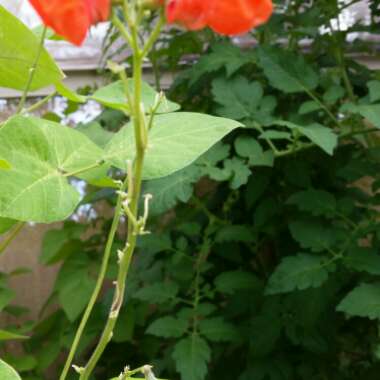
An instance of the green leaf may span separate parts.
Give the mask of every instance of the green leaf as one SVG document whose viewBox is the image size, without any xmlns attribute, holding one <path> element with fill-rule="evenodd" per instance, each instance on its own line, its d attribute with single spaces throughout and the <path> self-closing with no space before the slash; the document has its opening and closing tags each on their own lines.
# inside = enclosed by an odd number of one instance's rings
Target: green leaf
<svg viewBox="0 0 380 380">
<path fill-rule="evenodd" d="M 193 185 L 199 180 L 202 175 L 202 172 L 195 164 L 178 171 L 166 177 L 148 181 L 144 185 L 144 193 L 149 193 L 154 196 L 150 205 L 149 212 L 150 216 L 158 215 L 173 208 L 180 202 L 187 202 L 193 194 Z"/>
<path fill-rule="evenodd" d="M 6 363 L 0 359 L 0 379 L 3 380 L 21 380 L 20 376 L 19 376 L 15 370 Z"/>
<path fill-rule="evenodd" d="M 316 220 L 307 219 L 305 220 L 298 220 L 290 223 L 289 228 L 293 238 L 299 243 L 302 248 L 310 249 L 314 252 L 321 252 L 327 249 L 332 247 L 338 240 L 342 238 L 343 231 L 337 228 L 332 227 L 324 224 L 322 221 L 320 222 Z"/>
<path fill-rule="evenodd" d="M 22 335 L 18 334 L 8 331 L 4 330 L 0 330 L 0 341 L 17 340 L 22 340 L 29 339 L 29 337 L 27 336 Z"/>
<path fill-rule="evenodd" d="M 248 180 L 251 175 L 251 171 L 247 164 L 241 159 L 237 157 L 233 157 L 224 161 L 224 172 L 230 180 L 230 185 L 231 189 L 235 190 L 246 184 L 247 184 Z"/>
<path fill-rule="evenodd" d="M 64 229 L 57 230 L 53 229 L 46 232 L 43 238 L 41 256 L 40 254 L 39 260 L 42 264 L 46 265 L 50 265 L 55 263 L 65 258 L 71 253 L 78 252 L 81 248 L 81 243 L 79 239 L 85 228 L 82 224 L 73 224 L 71 225 L 65 225 Z"/>
<path fill-rule="evenodd" d="M 314 101 L 307 101 L 303 103 L 302 103 L 298 111 L 299 114 L 302 115 L 308 114 L 313 112 L 318 111 L 322 108 L 320 104 Z"/>
<path fill-rule="evenodd" d="M 343 312 L 351 317 L 366 317 L 373 320 L 376 319 L 380 319 L 380 283 L 372 283 L 374 284 L 363 283 L 358 286 L 351 291 L 341 302 L 337 307 L 337 311 Z"/>
<path fill-rule="evenodd" d="M 38 49 L 39 41 L 35 34 L 24 25 L 20 20 L 5 9 L 4 7 L 0 6 L 0 44 L 1 48 L 0 55 L 0 87 L 5 87 L 20 90 L 24 90 L 27 84 L 30 73 L 30 68 L 33 66 Z M 64 75 L 57 65 L 45 49 L 43 49 L 29 90 L 33 91 L 51 85 L 63 79 Z"/>
<path fill-rule="evenodd" d="M 0 216 L 23 221 L 32 221 L 46 223 L 65 219 L 73 212 L 80 200 L 80 195 L 68 182 L 65 173 L 75 172 L 94 164 L 102 159 L 103 152 L 85 136 L 71 128 L 62 126 L 56 123 L 32 117 L 17 116 L 8 120 L 0 130 L 0 155 L 10 162 L 12 169 L 7 171 L 0 171 L 0 182 L 3 186 L 0 196 Z"/>
<path fill-rule="evenodd" d="M 326 263 L 322 257 L 305 254 L 299 254 L 296 256 L 292 256 L 284 258 L 271 276 L 266 291 L 267 294 L 287 293 L 296 290 L 303 290 L 309 288 L 315 288 L 321 286 L 328 278 L 328 273 L 333 269 L 333 265 Z"/>
<path fill-rule="evenodd" d="M 117 81 L 97 90 L 90 98 L 107 107 L 129 113 L 130 112 L 126 95 L 124 85 L 122 81 Z M 142 82 L 142 101 L 146 113 L 150 113 L 150 110 L 154 107 L 158 94 L 147 82 Z M 166 100 L 161 105 L 155 113 L 168 113 L 176 111 L 181 107 L 177 104 Z M 134 92 L 133 79 L 128 79 L 128 88 L 132 98 Z"/>
<path fill-rule="evenodd" d="M 181 380 L 202 380 L 205 378 L 208 371 L 207 366 L 211 356 L 211 351 L 205 340 L 196 335 L 191 335 L 193 336 L 180 340 L 175 346 L 172 356 L 176 363 L 177 370 L 181 375 Z"/>
<path fill-rule="evenodd" d="M 338 142 L 338 138 L 336 134 L 329 128 L 322 126 L 321 124 L 315 123 L 305 126 L 298 125 L 290 122 L 284 121 L 277 121 L 273 123 L 275 125 L 284 126 L 292 130 L 296 131 L 300 134 L 308 138 L 312 142 L 326 152 L 327 154 L 332 155 L 336 147 Z"/>
<path fill-rule="evenodd" d="M 0 216 L 0 235 L 3 234 L 11 229 L 17 222 L 14 220 L 6 218 L 1 218 Z"/>
<path fill-rule="evenodd" d="M 110 132 L 101 126 L 101 124 L 97 122 L 89 122 L 91 123 L 83 124 L 79 124 L 76 128 L 77 131 L 79 131 L 85 135 L 92 141 L 97 145 L 102 148 L 103 148 L 107 145 L 114 135 L 114 133 Z"/>
<path fill-rule="evenodd" d="M 252 228 L 246 225 L 228 225 L 221 228 L 217 233 L 215 240 L 217 243 L 230 242 L 242 242 L 251 243 L 255 240 L 255 236 L 253 235 Z"/>
<path fill-rule="evenodd" d="M 155 304 L 164 303 L 171 300 L 176 297 L 179 289 L 177 283 L 155 283 L 155 284 L 143 287 L 133 294 L 134 298 Z"/>
<path fill-rule="evenodd" d="M 380 275 L 380 257 L 377 251 L 370 248 L 358 247 L 350 249 L 348 255 L 344 258 L 344 263 L 347 267 L 356 271 L 363 271 L 375 275 Z"/>
<path fill-rule="evenodd" d="M 188 325 L 187 321 L 183 319 L 180 319 L 168 316 L 157 319 L 153 322 L 148 328 L 146 332 L 153 335 L 160 337 L 171 338 L 178 338 L 182 336 L 186 332 Z"/>
<path fill-rule="evenodd" d="M 234 271 L 228 271 L 224 272 L 217 276 L 214 283 L 217 290 L 220 292 L 228 294 L 232 294 L 237 291 L 241 290 L 245 290 L 254 289 L 261 285 L 258 280 L 252 273 L 244 271 L 238 270 Z"/>
<path fill-rule="evenodd" d="M 315 89 L 318 86 L 319 80 L 318 76 L 312 67 L 308 64 L 306 62 L 303 55 L 296 55 L 292 52 L 283 50 L 278 47 L 262 47 L 258 49 L 258 54 L 259 60 L 258 64 L 263 70 L 265 75 L 272 86 L 286 93 L 294 93 L 308 91 Z"/>
<path fill-rule="evenodd" d="M 231 323 L 226 322 L 222 317 L 216 317 L 214 318 L 204 319 L 200 321 L 199 325 L 200 333 L 208 339 L 208 340 L 216 342 L 225 342 L 236 341 L 238 338 L 238 333 L 236 327 Z"/>
<path fill-rule="evenodd" d="M 320 216 L 324 215 L 329 216 L 334 216 L 336 209 L 337 205 L 335 197 L 331 194 L 323 190 L 307 189 L 307 190 L 298 192 L 293 194 L 287 201 L 288 204 L 295 205 L 299 210 L 309 212 L 315 216 Z"/>
<path fill-rule="evenodd" d="M 6 307 L 15 296 L 15 294 L 13 290 L 6 287 L 0 287 L 0 312 Z"/>
<path fill-rule="evenodd" d="M 0 170 L 10 170 L 12 168 L 10 163 L 6 160 L 2 159 L 0 159 Z"/>
<path fill-rule="evenodd" d="M 225 68 L 227 76 L 229 77 L 238 70 L 245 64 L 253 62 L 253 56 L 251 52 L 245 52 L 238 47 L 231 44 L 220 43 L 212 45 L 210 53 L 202 55 L 194 66 L 186 72 L 187 77 L 190 79 L 189 86 L 192 86 L 208 73 L 216 72 L 224 68 Z"/>
<path fill-rule="evenodd" d="M 249 164 L 252 166 L 266 166 L 273 167 L 274 161 L 274 155 L 272 151 L 264 151 L 261 146 L 257 141 L 257 140 L 252 137 L 246 136 L 239 136 L 235 141 L 234 145 L 236 151 L 239 156 L 249 159 Z"/>
<path fill-rule="evenodd" d="M 354 110 L 371 123 L 377 128 L 380 128 L 380 104 L 377 104 L 373 105 L 361 105 L 355 106 Z"/>
<path fill-rule="evenodd" d="M 276 99 L 271 96 L 264 97 L 262 85 L 258 82 L 248 82 L 247 79 L 241 76 L 237 76 L 229 80 L 222 78 L 217 78 L 212 83 L 212 91 L 215 102 L 221 106 L 217 108 L 216 113 L 221 116 L 238 120 L 245 120 L 249 125 L 249 121 L 256 121 L 261 124 L 265 124 L 271 121 L 271 116 L 276 106 Z"/>
<path fill-rule="evenodd" d="M 376 80 L 372 80 L 374 81 L 369 81 L 367 84 L 369 91 L 369 95 L 371 103 L 372 103 L 376 102 L 380 100 L 380 81 Z"/>
<path fill-rule="evenodd" d="M 65 283 L 65 285 L 59 289 L 58 297 L 61 305 L 69 320 L 73 322 L 78 318 L 87 305 L 93 291 L 95 287 L 95 280 L 88 276 L 83 274 L 82 272 L 78 272 L 78 275 L 72 278 L 70 282 Z"/>
<path fill-rule="evenodd" d="M 232 120 L 210 116 L 203 114 L 181 112 L 162 115 L 158 115 L 154 120 L 154 124 L 149 134 L 149 141 L 144 166 L 144 179 L 153 179 L 167 176 L 189 165 L 231 131 L 241 126 L 238 122 Z M 107 158 L 117 167 L 126 170 L 126 160 L 133 160 L 135 155 L 135 149 L 134 132 L 132 127 L 129 123 L 118 132 L 107 146 L 106 151 Z"/>
</svg>

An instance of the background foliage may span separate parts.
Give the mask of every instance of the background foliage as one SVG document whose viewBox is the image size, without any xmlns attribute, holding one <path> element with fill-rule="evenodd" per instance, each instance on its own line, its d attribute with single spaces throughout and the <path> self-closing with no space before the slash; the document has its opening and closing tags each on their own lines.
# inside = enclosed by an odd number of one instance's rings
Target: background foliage
<svg viewBox="0 0 380 380">
<path fill-rule="evenodd" d="M 159 84 L 159 73 L 169 69 L 177 72 L 169 97 L 187 111 L 205 112 L 233 119 L 246 125 L 232 133 L 191 165 L 166 177 L 145 181 L 145 191 L 153 194 L 150 225 L 151 234 L 142 238 L 128 283 L 128 295 L 112 341 L 102 361 L 96 378 L 103 379 L 118 375 L 114 368 L 121 368 L 127 363 L 152 363 L 161 377 L 186 380 L 220 379 L 259 380 L 377 379 L 380 368 L 379 308 L 380 290 L 379 166 L 380 152 L 376 128 L 380 128 L 380 76 L 352 59 L 354 53 L 373 53 L 376 47 L 361 40 L 346 43 L 348 32 L 376 32 L 379 2 L 369 1 L 374 16 L 369 25 L 355 24 L 345 31 L 320 34 L 342 10 L 343 5 L 334 0 L 300 1 L 279 5 L 280 10 L 267 25 L 254 32 L 255 41 L 242 48 L 230 41 L 205 32 L 197 34 L 172 30 L 163 36 L 151 57 Z M 67 220 L 62 229 L 49 231 L 45 237 L 40 259 L 44 265 L 62 264 L 49 304 L 58 306 L 54 312 L 43 312 L 40 320 L 13 327 L 16 333 L 31 335 L 29 340 L 22 341 L 24 354 L 20 356 L 5 355 L 4 359 L 20 371 L 25 380 L 38 380 L 52 376 L 61 361 L 61 353 L 70 346 L 78 321 L 92 290 L 110 220 L 99 212 L 97 218 L 79 223 Z M 106 109 L 102 115 L 88 125 L 78 127 L 97 144 L 105 144 L 125 122 L 121 111 Z M 100 332 L 111 301 L 112 284 L 109 283 L 96 307 L 82 343 L 81 353 L 85 358 Z M 99 210 L 99 203 L 113 205 L 115 198 L 113 190 L 88 186 L 84 202 Z M 13 293 L 7 286 L 7 275 L 0 276 L 0 310 L 18 316 L 26 311 L 9 305 Z M 183 65 L 182 60 L 203 52 L 195 64 Z M 108 276 L 111 280 L 116 269 L 116 247 Z"/>
</svg>

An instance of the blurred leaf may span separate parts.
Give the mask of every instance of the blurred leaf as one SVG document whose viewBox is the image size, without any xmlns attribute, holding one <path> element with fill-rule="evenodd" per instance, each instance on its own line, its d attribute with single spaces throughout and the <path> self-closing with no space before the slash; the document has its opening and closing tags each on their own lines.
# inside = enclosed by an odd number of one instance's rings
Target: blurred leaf
<svg viewBox="0 0 380 380">
<path fill-rule="evenodd" d="M 176 363 L 177 370 L 181 375 L 181 380 L 201 380 L 205 379 L 207 372 L 207 365 L 211 356 L 211 351 L 205 340 L 196 335 L 193 335 L 189 337 L 181 340 L 175 345 L 172 356 Z"/>
</svg>

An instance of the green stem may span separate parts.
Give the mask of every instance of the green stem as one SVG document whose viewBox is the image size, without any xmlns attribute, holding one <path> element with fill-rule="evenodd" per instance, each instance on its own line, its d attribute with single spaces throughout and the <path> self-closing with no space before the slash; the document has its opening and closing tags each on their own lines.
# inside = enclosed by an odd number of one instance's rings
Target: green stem
<svg viewBox="0 0 380 380">
<path fill-rule="evenodd" d="M 22 111 L 26 101 L 27 96 L 31 87 L 40 57 L 42 53 L 45 39 L 47 31 L 47 27 L 45 26 L 42 33 L 35 60 L 32 65 L 29 71 L 29 76 L 23 93 L 16 112 L 18 115 Z"/>
<path fill-rule="evenodd" d="M 107 241 L 102 261 L 100 270 L 95 287 L 92 294 L 89 302 L 84 313 L 74 339 L 62 373 L 59 379 L 61 380 L 65 380 L 69 371 L 80 341 L 87 323 L 100 292 L 106 275 L 114 241 L 120 220 L 122 207 L 122 192 L 126 190 L 128 181 L 125 180 L 120 190 L 121 190 L 118 196 L 113 219 Z"/>
<path fill-rule="evenodd" d="M 335 124 L 339 126 L 339 121 L 325 104 L 311 91 L 307 89 L 305 89 L 305 91 L 309 96 L 312 99 L 321 107 Z"/>
<path fill-rule="evenodd" d="M 132 120 L 135 132 L 135 136 L 136 154 L 133 168 L 132 178 L 128 180 L 133 182 L 128 190 L 129 210 L 134 220 L 138 220 L 139 211 L 138 206 L 141 193 L 143 166 L 147 141 L 147 133 L 146 129 L 145 116 L 142 112 L 141 106 L 142 96 L 142 68 L 143 56 L 138 44 L 138 25 L 132 23 L 130 25 L 133 55 L 133 80 L 134 84 L 133 103 L 131 108 Z M 120 310 L 124 300 L 126 281 L 135 249 L 138 235 L 135 233 L 133 223 L 128 222 L 128 233 L 126 245 L 119 256 L 119 269 L 117 279 L 115 283 L 115 290 L 112 305 L 103 331 L 99 341 L 94 351 L 85 367 L 81 371 L 80 376 L 80 380 L 88 380 L 95 368 L 100 358 L 112 337 L 113 331 L 117 321 Z M 155 33 L 158 38 L 159 31 Z M 129 12 L 127 6 L 125 11 Z M 131 173 L 127 176 L 131 177 Z"/>
<path fill-rule="evenodd" d="M 58 93 L 54 92 L 53 93 L 45 97 L 28 108 L 22 111 L 22 113 L 29 113 L 33 112 L 41 107 L 50 101 L 50 100 Z"/>
<path fill-rule="evenodd" d="M 15 225 L 15 226 L 11 231 L 4 241 L 0 243 L 0 255 L 4 252 L 13 241 L 18 235 L 25 225 L 25 222 L 20 222 Z"/>
</svg>

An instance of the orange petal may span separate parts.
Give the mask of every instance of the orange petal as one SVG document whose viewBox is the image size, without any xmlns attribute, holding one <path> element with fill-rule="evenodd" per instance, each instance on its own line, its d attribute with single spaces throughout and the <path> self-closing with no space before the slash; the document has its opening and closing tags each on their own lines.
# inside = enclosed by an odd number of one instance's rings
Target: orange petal
<svg viewBox="0 0 380 380">
<path fill-rule="evenodd" d="M 196 30 L 204 28 L 206 25 L 206 16 L 207 12 L 208 4 L 206 0 L 169 0 L 166 7 L 166 11 L 167 19 L 169 23 L 177 23 L 182 25 L 190 30 Z"/>
<path fill-rule="evenodd" d="M 51 28 L 57 33 L 76 45 L 82 44 L 91 25 L 98 21 L 102 21 L 107 19 L 109 15 L 110 5 L 110 0 L 67 0 L 63 1 L 59 0 L 29 0 L 32 5 L 41 17 L 45 25 Z"/>
<path fill-rule="evenodd" d="M 267 21 L 273 12 L 272 0 L 219 0 L 213 2 L 209 9 L 207 17 L 207 24 L 217 33 L 225 35 L 236 35 L 245 33 L 249 31 L 253 28 Z"/>
</svg>

